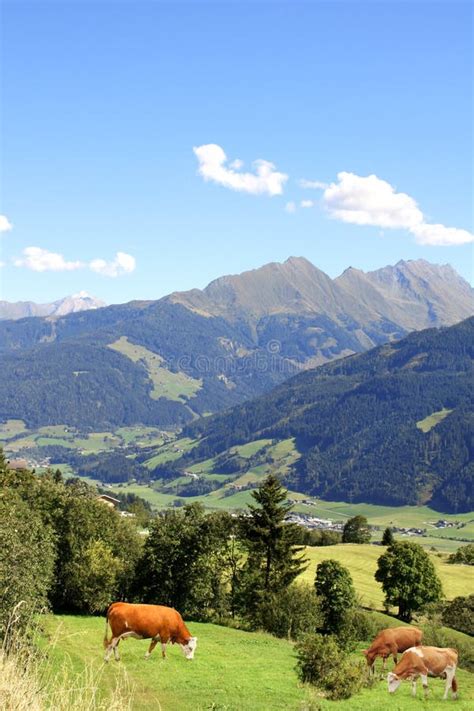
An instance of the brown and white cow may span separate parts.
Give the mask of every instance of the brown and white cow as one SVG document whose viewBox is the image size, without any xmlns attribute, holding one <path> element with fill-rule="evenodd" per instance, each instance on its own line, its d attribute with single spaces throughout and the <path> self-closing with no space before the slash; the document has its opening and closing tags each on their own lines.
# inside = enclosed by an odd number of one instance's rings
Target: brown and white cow
<svg viewBox="0 0 474 711">
<path fill-rule="evenodd" d="M 419 646 L 406 650 L 393 672 L 388 674 L 387 679 L 389 692 L 394 693 L 400 684 L 402 680 L 412 680 L 412 694 L 416 696 L 416 679 L 421 677 L 426 698 L 428 691 L 428 676 L 441 677 L 447 679 L 443 699 L 447 699 L 449 690 L 451 687 L 453 700 L 457 698 L 457 682 L 455 676 L 458 660 L 458 654 L 456 650 L 451 648 L 442 648 L 423 646 Z"/>
<path fill-rule="evenodd" d="M 391 655 L 397 664 L 397 654 L 413 647 L 420 645 L 422 640 L 423 632 L 415 627 L 404 626 L 404 627 L 387 628 L 379 632 L 373 641 L 369 649 L 361 651 L 366 657 L 369 668 L 374 672 L 374 664 L 377 657 L 383 657 L 383 669 L 386 669 L 386 659 Z"/>
<path fill-rule="evenodd" d="M 110 605 L 107 611 L 104 642 L 105 654 L 104 661 L 109 662 L 112 651 L 116 660 L 120 659 L 118 648 L 119 641 L 130 637 L 141 639 L 152 639 L 145 657 L 147 659 L 159 641 L 161 642 L 163 659 L 166 655 L 166 646 L 168 642 L 180 644 L 186 659 L 193 659 L 198 638 L 191 636 L 179 612 L 172 608 L 158 605 L 138 604 L 132 604 L 121 602 L 117 602 Z M 108 625 L 111 629 L 112 635 L 110 641 L 108 637 Z"/>
</svg>

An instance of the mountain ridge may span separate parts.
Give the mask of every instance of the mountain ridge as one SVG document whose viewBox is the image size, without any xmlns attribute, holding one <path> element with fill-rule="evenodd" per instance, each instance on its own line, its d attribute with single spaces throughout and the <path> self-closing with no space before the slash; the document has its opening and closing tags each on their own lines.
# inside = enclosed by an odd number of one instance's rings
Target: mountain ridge
<svg viewBox="0 0 474 711">
<path fill-rule="evenodd" d="M 203 290 L 176 292 L 156 301 L 137 301 L 59 316 L 0 322 L 0 418 L 27 419 L 32 426 L 60 423 L 97 428 L 138 423 L 171 427 L 180 426 L 197 416 L 224 409 L 269 390 L 295 373 L 405 336 L 408 332 L 428 326 L 446 326 L 473 313 L 471 288 L 453 272 L 424 262 L 404 263 L 366 274 L 352 269 L 333 280 L 304 258 L 291 257 L 282 264 L 273 263 L 252 271 L 215 280 Z"/>
</svg>

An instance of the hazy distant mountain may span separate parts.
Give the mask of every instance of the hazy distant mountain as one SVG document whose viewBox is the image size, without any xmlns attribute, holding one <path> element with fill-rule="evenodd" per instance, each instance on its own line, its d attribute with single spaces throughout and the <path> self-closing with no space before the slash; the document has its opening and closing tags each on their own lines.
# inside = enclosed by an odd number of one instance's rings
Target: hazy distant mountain
<svg viewBox="0 0 474 711">
<path fill-rule="evenodd" d="M 304 368 L 311 367 L 400 338 L 413 330 L 450 325 L 474 314 L 473 289 L 450 267 L 433 265 L 424 261 L 404 262 L 369 273 L 348 269 L 334 281 L 305 259 L 292 257 L 282 264 L 275 263 L 235 276 L 226 276 L 212 282 L 206 289 L 176 292 L 157 301 L 131 303 L 61 315 L 0 322 L 0 418 L 13 417 L 27 420 L 31 424 L 67 423 L 78 426 L 105 427 L 138 422 L 177 426 L 201 414 L 222 410 L 264 392 Z"/>
<path fill-rule="evenodd" d="M 64 298 L 51 303 L 39 304 L 29 301 L 21 302 L 14 302 L 0 301 L 0 319 L 5 320 L 16 320 L 29 317 L 63 316 L 71 313 L 105 307 L 106 303 L 90 295 L 85 290 L 78 293 Z"/>
</svg>

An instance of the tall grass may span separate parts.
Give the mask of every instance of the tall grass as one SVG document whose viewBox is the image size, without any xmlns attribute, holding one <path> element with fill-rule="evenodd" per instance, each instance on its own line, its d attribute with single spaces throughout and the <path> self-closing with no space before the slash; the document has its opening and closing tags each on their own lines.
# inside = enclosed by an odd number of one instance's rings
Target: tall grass
<svg viewBox="0 0 474 711">
<path fill-rule="evenodd" d="M 98 671 L 86 664 L 79 673 L 75 670 L 71 660 L 66 657 L 59 670 L 52 670 L 48 662 L 48 649 L 40 652 L 35 642 L 40 633 L 33 617 L 25 628 L 19 624 L 21 617 L 19 606 L 17 606 L 10 617 L 0 652 L 0 710 L 5 711 L 104 711 L 132 711 L 133 690 L 124 670 L 116 676 L 115 685 L 108 693 L 104 692 L 103 675 L 103 668 Z M 49 645 L 49 650 L 55 643 L 54 638 Z"/>
</svg>

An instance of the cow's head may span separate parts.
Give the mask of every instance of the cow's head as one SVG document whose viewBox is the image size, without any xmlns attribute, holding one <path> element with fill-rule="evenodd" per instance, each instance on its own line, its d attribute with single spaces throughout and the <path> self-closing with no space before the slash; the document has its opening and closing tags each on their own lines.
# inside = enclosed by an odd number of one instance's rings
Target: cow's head
<svg viewBox="0 0 474 711">
<path fill-rule="evenodd" d="M 370 650 L 365 649 L 361 651 L 365 656 L 369 667 L 373 665 L 375 658 L 375 653 L 371 653 Z"/>
<path fill-rule="evenodd" d="M 401 682 L 401 680 L 395 673 L 391 672 L 387 674 L 388 690 L 391 694 L 395 692 L 399 686 Z"/>
<path fill-rule="evenodd" d="M 191 637 L 186 644 L 180 645 L 186 658 L 186 659 L 193 660 L 194 654 L 197 644 L 197 637 Z"/>
</svg>

